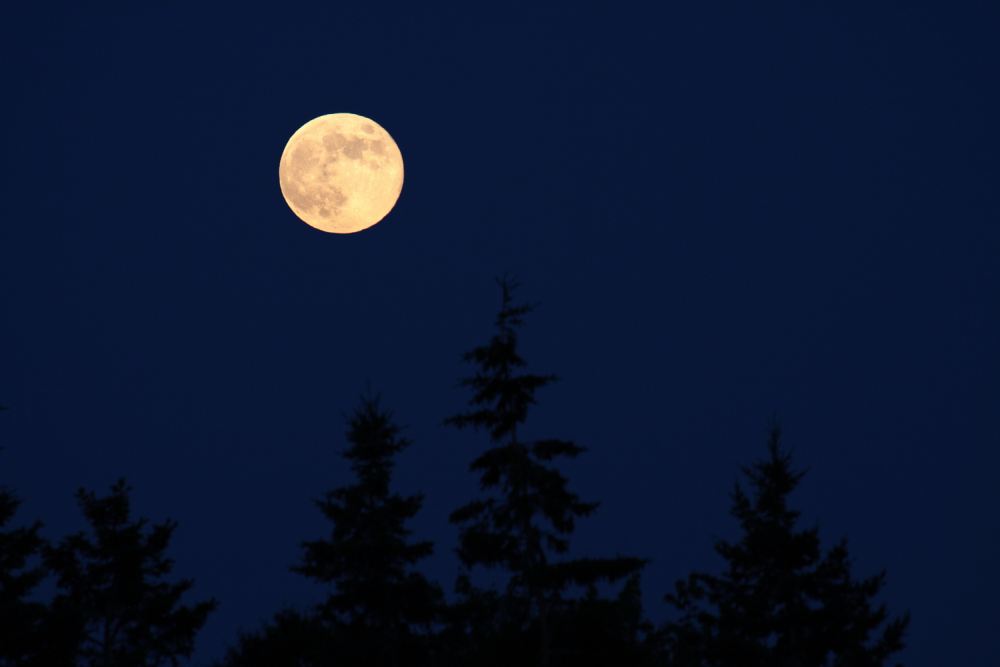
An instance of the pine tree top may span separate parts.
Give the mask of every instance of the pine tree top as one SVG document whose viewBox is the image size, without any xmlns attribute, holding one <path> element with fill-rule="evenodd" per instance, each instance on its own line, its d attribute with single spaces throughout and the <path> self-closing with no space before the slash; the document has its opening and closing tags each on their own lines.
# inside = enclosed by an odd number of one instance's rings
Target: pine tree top
<svg viewBox="0 0 1000 667">
<path fill-rule="evenodd" d="M 379 495 L 387 495 L 389 490 L 389 483 L 394 465 L 394 457 L 411 444 L 409 440 L 401 436 L 399 427 L 394 423 L 392 413 L 380 407 L 380 397 L 373 395 L 364 396 L 349 420 L 346 435 L 349 446 L 342 452 L 342 456 L 350 462 L 351 468 L 360 483 Z"/>
<path fill-rule="evenodd" d="M 429 622 L 435 614 L 439 596 L 439 590 L 414 569 L 415 564 L 433 552 L 430 541 L 411 541 L 407 522 L 419 512 L 423 498 L 420 494 L 404 496 L 391 491 L 391 479 L 395 456 L 410 444 L 400 433 L 389 412 L 381 407 L 377 396 L 364 396 L 349 419 L 346 434 L 348 445 L 341 455 L 349 462 L 355 479 L 350 483 L 329 491 L 314 503 L 332 524 L 327 537 L 304 542 L 302 560 L 292 571 L 333 587 L 320 607 L 320 616 L 333 622 L 385 632 L 408 629 L 411 625 Z"/>
<path fill-rule="evenodd" d="M 165 553 L 177 524 L 170 520 L 151 525 L 145 518 L 132 519 L 129 497 L 130 489 L 124 480 L 118 480 L 105 497 L 84 489 L 77 491 L 78 502 L 91 530 L 66 536 L 58 545 L 46 549 L 45 562 L 56 575 L 60 592 L 52 604 L 58 613 L 79 623 L 81 638 L 80 655 L 98 660 L 113 660 L 117 664 L 174 664 L 179 657 L 189 657 L 193 649 L 195 636 L 217 604 L 213 599 L 185 606 L 180 600 L 194 585 L 191 579 L 167 580 L 174 563 Z"/>
<path fill-rule="evenodd" d="M 909 615 L 890 618 L 885 605 L 874 601 L 884 585 L 884 571 L 863 579 L 853 578 L 845 539 L 823 551 L 817 527 L 798 527 L 799 512 L 790 508 L 788 499 L 805 474 L 793 468 L 791 454 L 780 446 L 781 431 L 775 426 L 769 436 L 767 457 L 743 469 L 748 489 L 737 483 L 732 494 L 732 514 L 739 522 L 741 534 L 737 541 L 718 540 L 716 550 L 725 560 L 725 570 L 719 575 L 697 572 L 678 582 L 667 600 L 681 612 L 680 618 L 667 627 L 676 664 L 764 667 L 774 665 L 800 665 L 820 667 L 830 664 L 881 667 L 891 655 L 901 650 Z"/>
<path fill-rule="evenodd" d="M 518 329 L 523 323 L 523 317 L 534 309 L 534 305 L 513 303 L 513 293 L 518 285 L 507 277 L 497 281 L 501 291 L 501 306 L 495 320 L 495 332 L 487 344 L 473 348 L 463 355 L 463 359 L 478 368 L 475 374 L 460 381 L 461 386 L 471 389 L 470 410 L 447 419 L 446 423 L 460 428 L 471 427 L 486 430 L 494 442 L 517 442 L 517 427 L 525 422 L 530 406 L 534 404 L 536 391 L 558 379 L 553 375 L 542 375 L 519 372 L 527 364 L 518 351 Z"/>
<path fill-rule="evenodd" d="M 556 380 L 554 375 L 533 374 L 524 370 L 527 365 L 518 350 L 518 329 L 533 306 L 514 302 L 515 282 L 500 278 L 501 302 L 490 341 L 467 352 L 463 359 L 474 367 L 474 373 L 461 382 L 471 390 L 470 410 L 447 419 L 448 424 L 485 430 L 492 444 L 472 461 L 469 470 L 478 474 L 483 496 L 454 510 L 450 521 L 461 526 L 458 554 L 466 566 L 498 567 L 510 573 L 509 588 L 530 591 L 529 595 L 555 595 L 572 585 L 584 586 L 599 580 L 617 580 L 637 571 L 644 562 L 638 559 L 583 559 L 559 562 L 556 557 L 566 554 L 577 520 L 593 514 L 599 503 L 584 501 L 571 489 L 567 477 L 557 468 L 558 459 L 575 458 L 586 450 L 575 442 L 554 438 L 527 440 L 518 433 L 518 427 L 525 422 L 538 390 Z"/>
</svg>

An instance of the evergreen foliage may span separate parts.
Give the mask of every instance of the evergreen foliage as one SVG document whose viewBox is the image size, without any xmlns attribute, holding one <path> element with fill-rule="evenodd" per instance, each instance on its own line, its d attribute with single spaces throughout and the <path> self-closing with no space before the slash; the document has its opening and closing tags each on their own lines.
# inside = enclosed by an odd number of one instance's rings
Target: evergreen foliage
<svg viewBox="0 0 1000 667">
<path fill-rule="evenodd" d="M 229 648 L 223 660 L 219 663 L 220 667 L 316 667 L 339 664 L 328 659 L 336 650 L 334 639 L 329 629 L 321 623 L 318 616 L 300 613 L 294 610 L 283 610 L 276 614 L 274 620 L 255 632 L 240 634 L 235 646 Z"/>
<path fill-rule="evenodd" d="M 433 553 L 430 541 L 411 541 L 407 523 L 421 510 L 422 495 L 399 495 L 390 489 L 395 456 L 410 444 L 392 421 L 391 414 L 380 408 L 377 399 L 366 397 L 350 419 L 347 434 L 348 447 L 343 456 L 349 462 L 355 478 L 354 483 L 328 492 L 316 505 L 333 526 L 328 538 L 304 542 L 302 560 L 293 570 L 333 589 L 316 611 L 328 634 L 344 639 L 337 642 L 338 664 L 375 666 L 420 665 L 430 659 L 429 634 L 441 607 L 441 591 L 414 568 L 418 562 Z"/>
<path fill-rule="evenodd" d="M 568 481 L 557 466 L 557 460 L 577 458 L 585 450 L 574 442 L 556 439 L 525 440 L 519 431 L 526 420 L 537 391 L 555 381 L 555 376 L 528 373 L 518 349 L 518 330 L 531 307 L 513 302 L 513 282 L 500 280 L 501 304 L 495 323 L 495 331 L 488 343 L 468 351 L 463 358 L 477 370 L 461 384 L 471 391 L 468 411 L 449 418 L 446 423 L 459 428 L 469 427 L 487 432 L 491 446 L 472 461 L 469 469 L 479 476 L 482 496 L 456 509 L 449 518 L 460 528 L 458 555 L 465 570 L 456 586 L 461 599 L 455 613 L 463 617 L 463 631 L 469 639 L 466 658 L 478 664 L 529 665 L 579 664 L 584 654 L 576 632 L 574 615 L 594 606 L 572 596 L 573 589 L 586 589 L 594 599 L 599 583 L 620 581 L 637 574 L 645 563 L 638 558 L 568 558 L 569 540 L 578 519 L 592 515 L 598 504 L 584 501 L 569 488 Z M 504 590 L 497 592 L 474 587 L 468 572 L 477 567 L 499 571 L 507 578 Z"/>
<path fill-rule="evenodd" d="M 731 511 L 741 530 L 737 541 L 718 540 L 714 548 L 725 563 L 720 574 L 697 571 L 679 581 L 666 599 L 678 613 L 658 630 L 643 614 L 640 576 L 646 561 L 635 557 L 583 558 L 571 554 L 571 540 L 579 520 L 592 515 L 599 505 L 575 494 L 559 464 L 586 451 L 574 441 L 553 438 L 527 439 L 523 432 L 538 392 L 557 378 L 529 372 L 519 349 L 519 331 L 532 307 L 514 301 L 515 284 L 500 279 L 501 302 L 491 338 L 462 357 L 475 371 L 460 382 L 470 393 L 467 410 L 447 419 L 446 425 L 485 433 L 487 442 L 468 467 L 480 481 L 477 496 L 451 513 L 450 520 L 458 529 L 456 600 L 447 605 L 439 587 L 419 572 L 418 565 L 433 552 L 433 543 L 413 538 L 409 525 L 423 507 L 422 494 L 402 495 L 391 488 L 396 459 L 410 444 L 376 397 L 364 396 L 348 419 L 344 452 L 353 479 L 314 501 L 331 526 L 325 537 L 302 542 L 301 560 L 291 569 L 322 586 L 324 598 L 305 612 L 286 608 L 255 632 L 242 633 L 218 665 L 229 667 L 886 667 L 903 646 L 910 615 L 893 616 L 879 599 L 886 573 L 856 579 L 845 539 L 824 550 L 817 527 L 803 527 L 789 500 L 805 473 L 795 470 L 776 426 L 770 434 L 766 458 L 743 468 L 744 479 L 733 488 Z M 49 546 L 40 534 L 41 523 L 12 526 L 20 500 L 0 486 L 0 667 L 175 667 L 192 655 L 195 639 L 217 602 L 182 603 L 194 583 L 189 579 L 170 581 L 174 563 L 166 554 L 177 523 L 132 519 L 128 487 L 122 479 L 104 497 L 80 488 L 76 497 L 89 528 Z M 52 599 L 39 599 L 40 584 L 52 575 L 57 589 Z"/>
<path fill-rule="evenodd" d="M 39 655 L 45 642 L 44 629 L 46 607 L 31 599 L 31 595 L 45 576 L 45 572 L 39 561 L 44 542 L 38 533 L 42 525 L 38 522 L 22 527 L 8 527 L 21 502 L 9 489 L 0 488 L 0 667 L 19 665 L 39 664 Z"/>
<path fill-rule="evenodd" d="M 799 513 L 789 507 L 788 498 L 804 475 L 792 468 L 791 455 L 780 447 L 780 432 L 775 426 L 770 435 L 767 458 L 743 469 L 750 492 L 738 483 L 732 494 L 732 513 L 739 523 L 742 534 L 738 542 L 717 541 L 716 551 L 725 561 L 725 570 L 719 575 L 696 572 L 678 583 L 667 599 L 679 612 L 679 619 L 666 627 L 673 667 L 882 667 L 902 646 L 909 615 L 891 617 L 885 606 L 874 601 L 886 581 L 884 572 L 862 579 L 853 578 L 846 540 L 823 552 L 817 528 L 798 528 Z"/>
<path fill-rule="evenodd" d="M 89 667 L 154 667 L 177 664 L 178 659 L 191 656 L 196 635 L 216 605 L 214 599 L 186 606 L 180 600 L 193 584 L 189 578 L 170 583 L 167 579 L 173 568 L 173 561 L 165 555 L 177 523 L 169 521 L 149 526 L 147 519 L 130 519 L 129 487 L 121 480 L 112 486 L 108 495 L 102 497 L 83 489 L 78 491 L 77 500 L 90 528 L 89 532 L 80 532 L 66 537 L 57 545 L 47 550 L 46 563 L 57 578 L 59 593 L 52 602 L 52 615 L 60 619 L 60 625 L 71 629 L 70 640 L 74 665 Z"/>
</svg>

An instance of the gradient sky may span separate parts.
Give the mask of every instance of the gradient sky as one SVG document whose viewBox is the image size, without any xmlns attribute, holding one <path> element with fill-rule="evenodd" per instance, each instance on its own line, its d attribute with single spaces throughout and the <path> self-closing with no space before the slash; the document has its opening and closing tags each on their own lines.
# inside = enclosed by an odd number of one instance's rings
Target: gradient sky
<svg viewBox="0 0 1000 667">
<path fill-rule="evenodd" d="M 581 553 L 618 551 L 652 558 L 643 582 L 650 616 L 667 618 L 660 596 L 693 567 L 716 568 L 712 537 L 734 535 L 726 498 L 740 466 L 763 454 L 768 418 L 776 413 L 800 464 L 811 469 L 795 501 L 828 540 L 849 535 L 858 575 L 888 568 L 888 604 L 913 613 L 906 664 L 994 666 L 1000 553 L 1000 195 L 999 11 L 994 2 L 708 2 L 687 3 L 337 3 L 100 3 L 17 3 L 0 22 L 2 169 L 0 207 L 0 377 L 0 479 L 25 498 L 20 519 L 42 518 L 51 539 L 82 526 L 72 491 L 129 478 L 138 514 L 180 521 L 173 548 L 178 574 L 196 578 L 196 594 L 222 601 L 199 639 L 198 661 L 218 657 L 240 628 L 252 629 L 283 604 L 306 605 L 320 594 L 287 568 L 298 559 L 298 542 L 323 535 L 324 521 L 308 500 L 348 478 L 340 458 L 345 413 L 368 384 L 380 390 L 415 444 L 399 461 L 398 488 L 428 493 L 414 530 L 438 542 L 426 571 L 451 590 L 455 533 L 446 515 L 476 489 L 466 467 L 483 440 L 441 428 L 441 419 L 463 408 L 461 352 L 488 337 L 497 302 L 496 274 L 516 274 L 525 298 L 542 303 L 523 333 L 532 368 L 562 377 L 541 395 L 529 434 L 577 439 L 591 451 L 568 469 L 579 492 L 603 506 L 577 533 Z M 358 236 L 325 235 L 298 221 L 280 198 L 277 161 L 290 134 L 313 116 L 344 110 L 372 117 L 393 134 L 407 165 L 399 204 L 384 222 Z"/>
</svg>

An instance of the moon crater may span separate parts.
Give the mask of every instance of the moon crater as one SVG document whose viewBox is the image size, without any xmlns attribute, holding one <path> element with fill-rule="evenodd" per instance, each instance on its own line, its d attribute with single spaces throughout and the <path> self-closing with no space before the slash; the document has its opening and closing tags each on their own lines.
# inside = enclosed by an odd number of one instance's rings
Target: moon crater
<svg viewBox="0 0 1000 667">
<path fill-rule="evenodd" d="M 336 233 L 352 233 L 372 226 L 385 217 L 397 201 L 403 183 L 403 165 L 400 151 L 391 136 L 374 121 L 354 114 L 341 113 L 321 116 L 310 121 L 297 130 L 288 141 L 279 163 L 279 181 L 282 193 L 291 210 L 307 224 L 324 231 Z"/>
</svg>

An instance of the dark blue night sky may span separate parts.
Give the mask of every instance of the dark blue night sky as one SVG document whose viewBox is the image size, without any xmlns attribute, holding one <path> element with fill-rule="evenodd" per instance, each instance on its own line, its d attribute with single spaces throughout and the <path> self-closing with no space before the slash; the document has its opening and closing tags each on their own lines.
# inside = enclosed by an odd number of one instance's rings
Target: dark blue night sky
<svg viewBox="0 0 1000 667">
<path fill-rule="evenodd" d="M 41 518 L 51 539 L 83 526 L 71 494 L 80 485 L 102 490 L 122 475 L 133 485 L 136 512 L 181 523 L 172 549 L 178 574 L 196 578 L 195 594 L 222 602 L 200 636 L 197 663 L 218 657 L 241 628 L 252 629 L 282 605 L 305 605 L 320 594 L 287 568 L 299 558 L 299 543 L 327 530 L 309 499 L 348 479 L 340 451 L 346 413 L 367 385 L 378 389 L 415 442 L 399 462 L 398 487 L 428 494 L 414 529 L 438 543 L 427 572 L 451 589 L 456 535 L 446 516 L 477 487 L 466 467 L 483 441 L 440 425 L 463 406 L 461 352 L 487 338 L 498 301 L 494 277 L 509 271 L 539 306 L 524 331 L 525 353 L 534 370 L 559 374 L 527 426 L 535 434 L 576 439 L 591 450 L 568 470 L 580 493 L 603 506 L 577 533 L 581 553 L 619 551 L 652 558 L 643 580 L 648 614 L 666 619 L 662 595 L 690 569 L 717 567 L 712 538 L 734 535 L 727 495 L 741 465 L 763 455 L 768 419 L 777 414 L 798 463 L 810 470 L 795 500 L 828 540 L 847 534 L 859 575 L 888 569 L 887 602 L 914 615 L 903 661 L 913 667 L 994 665 L 1000 577 L 1000 188 L 999 12 L 991 2 L 716 2 L 694 3 L 461 3 L 441 7 L 419 3 L 103 3 L 20 3 L 0 20 L 3 101 L 0 249 L 0 480 L 24 497 L 20 519 Z M 313 116 L 342 111 L 370 116 L 392 133 L 407 163 L 400 203 L 384 222 L 356 236 L 325 235 L 299 222 L 284 204 L 277 183 L 278 158 L 290 134 Z"/>
</svg>

